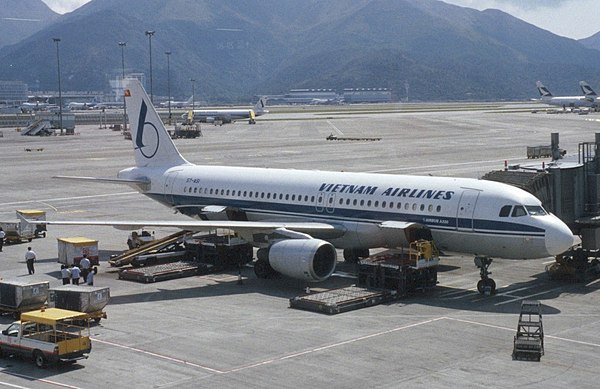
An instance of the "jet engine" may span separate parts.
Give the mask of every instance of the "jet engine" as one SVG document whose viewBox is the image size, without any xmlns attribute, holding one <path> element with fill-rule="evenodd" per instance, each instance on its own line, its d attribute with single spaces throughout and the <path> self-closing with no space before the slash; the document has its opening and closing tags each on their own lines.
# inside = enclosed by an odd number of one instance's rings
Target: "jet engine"
<svg viewBox="0 0 600 389">
<path fill-rule="evenodd" d="M 337 254 L 334 246 L 328 242 L 317 239 L 287 239 L 275 243 L 267 249 L 258 250 L 258 262 L 263 261 L 261 264 L 255 264 L 255 272 L 259 268 L 263 268 L 266 263 L 275 271 L 292 278 L 315 282 L 322 281 L 328 278 L 333 272 L 336 266 Z M 257 271 L 257 276 L 262 276 Z"/>
</svg>

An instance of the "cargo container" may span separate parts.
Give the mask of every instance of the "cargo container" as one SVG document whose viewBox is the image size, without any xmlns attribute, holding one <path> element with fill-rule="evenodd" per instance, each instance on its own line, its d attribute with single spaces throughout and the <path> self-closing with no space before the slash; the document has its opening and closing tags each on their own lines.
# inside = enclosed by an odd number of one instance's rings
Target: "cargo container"
<svg viewBox="0 0 600 389">
<path fill-rule="evenodd" d="M 16 212 L 17 220 L 7 221 L 0 221 L 0 225 L 6 234 L 5 239 L 6 243 L 20 243 L 24 241 L 32 241 L 32 239 L 46 236 L 46 225 L 36 223 L 36 221 L 46 221 L 46 215 L 45 211 L 37 210 L 17 210 Z"/>
<path fill-rule="evenodd" d="M 92 265 L 99 265 L 98 246 L 98 242 L 99 241 L 83 237 L 70 237 L 66 238 L 57 238 L 58 244 L 58 262 L 69 266 L 76 263 L 78 265 L 84 254 L 86 254 Z"/>
<path fill-rule="evenodd" d="M 108 303 L 110 298 L 110 291 L 108 287 L 101 287 L 82 285 L 63 285 L 49 289 L 49 296 L 48 298 L 49 306 L 64 309 L 86 313 L 90 319 L 94 319 L 97 323 L 102 318 L 106 318 L 106 313 L 102 311 Z"/>
<path fill-rule="evenodd" d="M 19 317 L 20 313 L 39 309 L 45 305 L 48 297 L 49 285 L 48 281 L 31 282 L 16 280 L 0 280 L 0 311 L 13 313 L 15 317 Z"/>
</svg>

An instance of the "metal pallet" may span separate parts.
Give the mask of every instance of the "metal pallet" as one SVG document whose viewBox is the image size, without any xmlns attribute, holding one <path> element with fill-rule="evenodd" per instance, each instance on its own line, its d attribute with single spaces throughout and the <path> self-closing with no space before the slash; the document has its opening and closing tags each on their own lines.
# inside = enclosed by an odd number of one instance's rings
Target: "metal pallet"
<svg viewBox="0 0 600 389">
<path fill-rule="evenodd" d="M 375 305 L 387 301 L 394 299 L 396 296 L 396 292 L 389 290 L 377 290 L 354 286 L 344 288 L 334 289 L 323 292 L 294 297 L 290 301 L 290 308 L 301 309 L 330 314 L 336 314 Z"/>
<path fill-rule="evenodd" d="M 119 271 L 119 279 L 148 283 L 192 276 L 198 274 L 200 270 L 199 264 L 187 261 L 180 261 L 176 262 L 142 267 L 139 268 L 123 269 Z"/>
</svg>

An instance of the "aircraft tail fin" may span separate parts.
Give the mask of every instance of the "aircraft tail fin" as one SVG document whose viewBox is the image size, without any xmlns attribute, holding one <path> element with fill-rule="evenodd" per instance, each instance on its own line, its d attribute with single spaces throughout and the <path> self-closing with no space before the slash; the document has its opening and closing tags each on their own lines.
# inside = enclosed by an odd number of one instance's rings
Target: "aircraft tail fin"
<svg viewBox="0 0 600 389">
<path fill-rule="evenodd" d="M 580 81 L 579 84 L 586 98 L 589 98 L 594 99 L 598 96 L 597 94 L 586 81 Z"/>
<path fill-rule="evenodd" d="M 125 95 L 128 112 L 130 129 L 134 148 L 135 160 L 138 167 L 164 166 L 165 167 L 176 166 L 184 164 L 190 164 L 181 155 L 175 146 L 168 132 L 141 84 L 137 79 L 126 79 Z"/>
<path fill-rule="evenodd" d="M 264 108 L 266 108 L 267 98 L 266 96 L 262 96 L 255 105 L 254 108 L 254 112 L 258 114 L 258 115 L 269 112 Z"/>
<path fill-rule="evenodd" d="M 551 97 L 553 96 L 551 92 L 543 85 L 541 81 L 537 81 L 536 84 L 538 90 L 542 98 L 547 97 Z"/>
</svg>

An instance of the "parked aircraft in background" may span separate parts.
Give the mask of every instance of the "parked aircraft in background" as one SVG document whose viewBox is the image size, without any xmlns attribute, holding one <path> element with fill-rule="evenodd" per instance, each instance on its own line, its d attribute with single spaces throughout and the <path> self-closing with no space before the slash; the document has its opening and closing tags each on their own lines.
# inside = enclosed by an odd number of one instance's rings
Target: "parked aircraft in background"
<svg viewBox="0 0 600 389">
<path fill-rule="evenodd" d="M 166 108 L 170 106 L 172 108 L 186 108 L 192 106 L 193 100 L 193 96 L 191 96 L 188 100 L 184 101 L 177 101 L 173 100 L 160 103 L 160 106 Z"/>
<path fill-rule="evenodd" d="M 562 106 L 564 110 L 568 107 L 591 107 L 592 103 L 588 97 L 584 96 L 555 96 L 543 85 L 541 81 L 537 81 L 536 85 L 541 97 L 537 101 L 551 105 Z"/>
<path fill-rule="evenodd" d="M 66 106 L 71 110 L 86 110 L 95 109 L 96 107 L 96 103 L 76 102 L 71 102 Z"/>
<path fill-rule="evenodd" d="M 268 113 L 268 110 L 265 110 L 267 98 L 262 96 L 253 108 L 249 109 L 212 109 L 214 110 L 200 109 L 191 111 L 182 115 L 181 118 L 187 121 L 191 118 L 195 122 L 199 122 L 212 123 L 216 125 L 220 125 L 234 122 L 238 120 L 246 120 L 247 118 L 249 124 L 255 124 L 255 117 Z M 191 113 L 191 112 L 193 112 L 193 117 Z"/>
<path fill-rule="evenodd" d="M 234 230 L 244 239 L 259 248 L 254 268 L 258 277 L 267 277 L 276 272 L 305 281 L 322 281 L 332 274 L 336 265 L 336 248 L 344 249 L 344 258 L 353 261 L 368 254 L 370 248 L 406 246 L 418 238 L 429 237 L 443 250 L 506 258 L 540 258 L 561 254 L 573 245 L 574 238 L 569 228 L 555 216 L 546 212 L 537 198 L 524 190 L 498 182 L 461 178 L 282 169 L 194 165 L 181 156 L 139 81 L 131 78 L 125 89 L 136 166 L 119 171 L 117 179 L 85 177 L 60 177 L 80 180 L 128 184 L 143 194 L 196 220 L 184 221 L 53 221 L 46 224 L 81 225 L 102 225 L 133 229 L 152 226 L 173 227 L 195 231 L 225 228 Z M 488 263 L 477 286 L 480 292 L 488 288 L 494 293 L 496 283 L 486 275 Z"/>
</svg>

